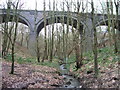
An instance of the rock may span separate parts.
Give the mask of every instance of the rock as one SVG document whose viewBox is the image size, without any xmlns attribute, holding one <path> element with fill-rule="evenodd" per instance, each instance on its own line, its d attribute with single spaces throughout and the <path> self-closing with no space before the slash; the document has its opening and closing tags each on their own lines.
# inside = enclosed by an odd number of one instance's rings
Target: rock
<svg viewBox="0 0 120 90">
<path fill-rule="evenodd" d="M 63 69 L 68 69 L 65 67 L 63 67 Z"/>
<path fill-rule="evenodd" d="M 46 82 L 49 82 L 49 80 L 46 80 Z"/>
<path fill-rule="evenodd" d="M 64 87 L 68 87 L 66 84 Z"/>
<path fill-rule="evenodd" d="M 63 80 L 66 80 L 68 78 L 64 77 Z"/>
<path fill-rule="evenodd" d="M 57 77 L 53 77 L 55 79 L 59 79 Z"/>
<path fill-rule="evenodd" d="M 68 85 L 70 85 L 72 83 L 69 81 L 65 83 Z"/>
<path fill-rule="evenodd" d="M 60 85 L 54 84 L 50 86 L 59 87 L 60 87 Z"/>
<path fill-rule="evenodd" d="M 86 72 L 88 73 L 86 74 L 90 74 L 94 71 L 90 70 Z"/>
<path fill-rule="evenodd" d="M 73 79 L 68 79 L 71 81 L 73 81 Z"/>
<path fill-rule="evenodd" d="M 101 73 L 105 73 L 105 71 L 101 71 Z"/>
<path fill-rule="evenodd" d="M 113 80 L 118 80 L 118 78 L 114 77 L 113 76 Z"/>
</svg>

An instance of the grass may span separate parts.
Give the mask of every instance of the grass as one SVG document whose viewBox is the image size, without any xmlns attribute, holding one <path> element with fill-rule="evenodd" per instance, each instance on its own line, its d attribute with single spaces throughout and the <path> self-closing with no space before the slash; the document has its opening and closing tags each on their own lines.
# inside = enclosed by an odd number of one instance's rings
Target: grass
<svg viewBox="0 0 120 90">
<path fill-rule="evenodd" d="M 25 58 L 19 57 L 15 55 L 14 54 L 15 61 L 20 64 L 27 63 L 35 63 L 37 61 L 33 58 Z M 12 57 L 11 54 L 7 54 L 5 58 L 7 61 L 11 62 L 12 61 Z"/>
<path fill-rule="evenodd" d="M 28 63 L 33 63 L 31 64 L 38 62 L 33 58 L 24 58 L 20 57 L 16 59 L 19 64 Z"/>
<path fill-rule="evenodd" d="M 115 63 L 119 60 L 118 59 L 117 55 L 114 54 L 114 50 L 113 47 L 104 47 L 106 48 L 102 48 L 98 49 L 98 63 L 100 66 L 107 67 L 111 64 L 115 65 L 113 64 Z M 46 60 L 43 62 L 38 63 L 36 59 L 37 58 L 27 58 L 19 57 L 15 55 L 15 61 L 19 63 L 20 64 L 27 63 L 31 63 L 37 65 L 49 66 L 50 67 L 59 68 L 59 66 L 58 59 L 55 59 L 55 57 L 51 63 L 49 60 Z M 86 69 L 84 70 L 88 70 L 94 67 L 94 58 L 93 53 L 89 51 L 89 52 L 84 53 L 83 56 L 85 59 L 84 61 L 83 59 L 83 65 L 85 65 L 81 68 L 79 69 L 83 70 Z M 72 69 L 72 71 L 75 71 L 76 70 L 75 63 L 76 59 L 74 54 L 73 56 L 72 56 L 68 58 L 66 66 L 68 70 Z M 12 59 L 11 54 L 9 54 L 5 57 L 7 61 L 12 61 Z"/>
<path fill-rule="evenodd" d="M 43 62 L 37 63 L 37 65 L 40 65 L 47 66 L 55 68 L 59 68 L 59 64 L 57 60 L 55 59 L 54 58 L 52 62 L 51 62 L 47 60 L 46 60 Z"/>
<path fill-rule="evenodd" d="M 70 69 L 70 65 L 74 63 L 75 63 L 75 59 L 76 61 L 75 56 L 71 56 L 70 59 L 69 57 L 67 61 L 66 64 L 67 62 L 66 67 L 69 71 Z M 74 68 L 72 69 L 76 69 L 73 64 L 73 66 Z"/>
<path fill-rule="evenodd" d="M 11 54 L 7 54 L 4 58 L 8 61 L 10 61 L 8 62 L 12 61 L 12 57 Z"/>
<path fill-rule="evenodd" d="M 58 61 L 55 59 L 53 59 L 53 62 L 51 62 L 47 60 L 46 60 L 43 62 L 38 63 L 36 59 L 34 58 L 25 58 L 19 57 L 15 55 L 15 61 L 20 64 L 24 64 L 27 63 L 25 64 L 29 63 L 37 65 L 41 65 L 46 66 L 57 68 L 59 67 Z M 7 61 L 11 62 L 12 61 L 12 57 L 11 54 L 9 54 L 5 57 Z"/>
<path fill-rule="evenodd" d="M 114 52 L 114 48 L 112 47 L 106 47 L 98 49 L 98 63 L 101 67 L 105 67 L 105 68 L 109 66 L 110 65 L 114 66 L 114 64 L 118 61 L 118 57 L 117 56 Z M 83 66 L 79 69 L 82 70 L 86 70 L 87 71 L 94 68 L 94 57 L 92 51 L 90 52 L 91 51 L 88 52 L 83 54 L 83 58 L 84 56 L 85 60 L 83 60 Z M 74 72 L 75 68 L 75 63 L 71 64 L 71 68 Z M 75 56 L 69 59 L 70 61 L 68 62 L 74 62 L 75 60 Z M 70 68 L 70 66 L 67 67 Z"/>
</svg>

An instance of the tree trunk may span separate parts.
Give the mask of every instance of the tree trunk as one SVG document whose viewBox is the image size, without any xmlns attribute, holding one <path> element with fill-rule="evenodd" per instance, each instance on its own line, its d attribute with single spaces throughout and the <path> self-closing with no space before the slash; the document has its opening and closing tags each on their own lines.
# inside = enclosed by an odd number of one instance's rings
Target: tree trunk
<svg viewBox="0 0 120 90">
<path fill-rule="evenodd" d="M 112 41 L 111 36 L 111 29 L 110 31 L 111 22 L 110 17 L 111 19 L 110 14 L 110 2 L 107 0 L 106 4 L 107 2 L 107 11 L 108 23 L 108 29 L 109 41 L 109 45 L 112 46 L 112 44 L 111 39 Z"/>
<path fill-rule="evenodd" d="M 3 33 L 4 31 L 3 36 L 2 49 L 2 57 L 4 58 L 6 56 L 7 52 L 8 39 L 8 35 L 7 37 L 8 33 L 8 19 L 10 18 L 6 18 L 5 23 L 4 27 L 3 25 L 4 30 Z M 9 13 L 8 12 L 8 14 L 9 14 Z M 8 15 L 7 14 L 7 16 L 8 16 Z"/>
<path fill-rule="evenodd" d="M 94 4 L 92 0 L 91 0 L 91 4 L 92 12 L 91 11 L 92 16 L 91 21 L 92 19 L 92 24 L 93 28 L 94 32 L 93 30 L 94 34 L 94 38 L 93 43 L 94 41 L 93 45 L 93 49 L 94 59 L 94 64 L 95 76 L 97 79 L 98 75 L 98 67 L 97 54 L 98 56 L 97 51 L 97 34 L 94 21 Z"/>
<path fill-rule="evenodd" d="M 20 36 L 22 36 L 20 45 L 22 46 L 23 42 L 23 37 L 24 33 L 20 33 L 23 35 Z"/>
<path fill-rule="evenodd" d="M 37 47 L 37 60 L 39 64 L 40 61 L 40 52 L 39 43 L 39 39 L 38 41 L 39 37 L 38 39 L 39 36 L 37 36 L 36 38 L 37 42 L 36 45 L 37 43 L 36 49 Z"/>
<path fill-rule="evenodd" d="M 45 46 L 44 49 L 44 55 L 42 61 L 43 63 L 44 61 L 44 59 L 48 59 L 47 48 L 47 37 L 46 24 L 46 10 L 45 12 L 46 8 L 46 4 L 45 0 L 44 1 L 44 29 L 45 31 L 44 36 L 45 34 L 44 39 Z"/>
<path fill-rule="evenodd" d="M 11 69 L 11 73 L 9 74 L 14 74 L 14 44 L 12 44 L 12 53 L 11 51 L 12 58 L 12 62 Z"/>
<path fill-rule="evenodd" d="M 111 12 L 112 24 L 112 29 L 113 39 L 114 45 L 113 43 L 114 47 L 114 52 L 117 53 L 118 52 L 117 47 L 117 42 L 115 32 L 115 27 L 114 29 L 115 23 L 114 18 L 113 14 L 114 16 L 113 11 L 113 2 L 111 0 L 110 4 L 111 3 L 110 7 L 111 5 Z"/>
<path fill-rule="evenodd" d="M 28 42 L 29 44 L 28 36 L 26 36 L 26 44 L 28 50 Z"/>
<path fill-rule="evenodd" d="M 80 28 L 80 19 L 79 21 L 80 17 L 80 12 L 79 14 L 81 2 L 77 1 L 77 29 L 75 34 L 74 35 L 75 48 L 76 58 L 76 65 L 77 71 L 82 65 L 82 60 L 80 54 L 81 51 L 80 50 L 79 38 L 80 34 L 79 32 Z"/>
<path fill-rule="evenodd" d="M 51 45 L 50 58 L 50 62 L 52 62 L 53 57 L 53 53 L 54 49 L 53 51 L 54 47 L 54 29 L 55 17 L 54 13 L 55 7 L 55 0 L 53 0 L 53 7 L 52 20 L 52 24 L 53 22 L 52 27 L 52 36 Z"/>
<path fill-rule="evenodd" d="M 118 83 L 117 87 L 120 88 L 120 23 L 118 19 L 118 14 L 119 10 L 118 12 L 119 8 L 120 2 L 117 0 L 118 1 L 114 0 L 115 5 L 116 9 L 116 20 L 117 34 L 117 46 L 118 52 L 117 50 L 118 62 Z"/>
<path fill-rule="evenodd" d="M 11 73 L 12 75 L 14 72 L 14 51 L 16 39 L 17 33 L 18 23 L 18 19 L 19 19 L 17 15 L 17 11 L 19 2 L 18 0 L 16 7 L 15 8 L 15 14 L 14 12 L 15 15 L 13 21 L 14 19 L 15 25 L 14 34 L 13 41 L 11 45 L 12 45 L 12 60 Z M 11 36 L 11 38 L 12 38 L 12 37 Z"/>
</svg>

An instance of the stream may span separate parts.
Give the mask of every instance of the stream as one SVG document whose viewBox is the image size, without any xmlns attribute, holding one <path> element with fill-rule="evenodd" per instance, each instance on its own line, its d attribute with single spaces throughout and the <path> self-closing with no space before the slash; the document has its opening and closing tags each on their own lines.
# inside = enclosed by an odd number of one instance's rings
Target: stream
<svg viewBox="0 0 120 90">
<path fill-rule="evenodd" d="M 74 76 L 69 75 L 69 70 L 67 69 L 65 64 L 61 64 L 63 65 L 60 65 L 60 73 L 61 73 L 63 77 L 65 82 L 63 86 L 62 84 L 62 88 L 81 88 L 82 86 L 81 87 L 79 81 L 75 78 L 74 77 Z"/>
</svg>

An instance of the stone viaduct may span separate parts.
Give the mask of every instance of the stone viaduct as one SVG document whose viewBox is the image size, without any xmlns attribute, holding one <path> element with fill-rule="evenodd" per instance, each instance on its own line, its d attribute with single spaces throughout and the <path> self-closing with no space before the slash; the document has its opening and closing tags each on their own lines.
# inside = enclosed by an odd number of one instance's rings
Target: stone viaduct
<svg viewBox="0 0 120 90">
<path fill-rule="evenodd" d="M 43 27 L 44 29 L 44 18 L 43 13 L 45 12 L 41 11 L 37 11 L 37 15 L 36 22 L 35 21 L 35 10 L 18 10 L 19 22 L 24 24 L 28 26 L 30 30 L 29 38 L 30 46 L 34 40 L 35 42 L 36 33 L 36 31 L 38 35 L 39 33 L 40 32 Z M 71 12 L 72 14 L 73 25 L 76 29 L 77 25 L 77 21 L 81 22 L 80 23 L 80 27 L 81 26 L 83 31 L 83 29 L 85 30 L 85 34 L 87 42 L 86 41 L 85 45 L 87 47 L 89 48 L 85 48 L 87 50 L 91 49 L 90 47 L 93 47 L 90 44 L 91 41 L 93 36 L 93 28 L 91 18 L 92 17 L 90 13 L 81 13 L 79 20 L 77 17 L 77 13 L 75 12 Z M 108 21 L 107 15 L 103 14 L 95 14 L 95 22 L 94 20 L 95 24 L 95 28 L 96 27 L 100 25 L 107 25 L 107 21 Z M 60 18 L 64 16 L 64 23 L 67 24 L 67 20 L 68 16 L 67 17 L 67 12 L 63 12 L 65 13 L 63 14 L 59 11 L 55 11 L 54 14 L 55 12 L 55 16 L 57 19 L 57 23 L 61 23 L 61 22 Z M 2 20 L 3 23 L 6 16 L 6 11 L 5 9 L 1 9 L 0 12 L 0 16 Z M 46 11 L 46 19 L 47 25 L 51 23 L 48 23 L 48 21 L 50 18 L 49 11 Z M 119 23 L 119 27 L 120 25 L 120 14 L 118 17 Z M 37 28 L 35 32 L 34 28 L 36 24 L 36 28 Z M 10 14 L 12 18 L 13 13 L 12 15 L 12 10 Z M 120 28 L 119 29 L 120 31 Z"/>
</svg>

